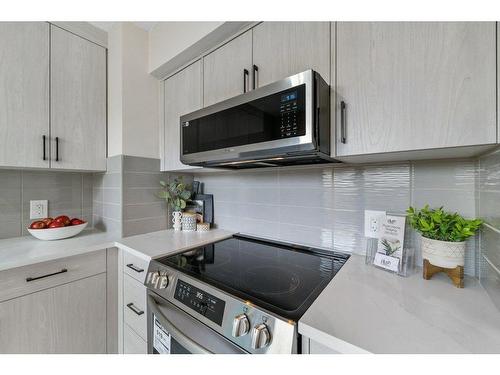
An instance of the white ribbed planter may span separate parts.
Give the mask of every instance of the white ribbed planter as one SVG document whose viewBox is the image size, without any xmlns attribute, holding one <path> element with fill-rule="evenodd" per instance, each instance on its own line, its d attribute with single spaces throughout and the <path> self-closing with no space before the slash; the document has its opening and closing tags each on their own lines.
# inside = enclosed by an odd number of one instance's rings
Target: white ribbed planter
<svg viewBox="0 0 500 375">
<path fill-rule="evenodd" d="M 175 211 L 173 212 L 172 213 L 172 219 L 173 227 L 175 231 L 180 231 L 182 228 L 182 212 L 180 211 Z"/>
<path fill-rule="evenodd" d="M 439 267 L 450 268 L 454 268 L 458 266 L 464 266 L 465 256 L 465 242 L 451 242 L 435 240 L 423 237 L 421 237 L 421 241 L 422 255 L 423 259 L 427 259 L 431 264 Z"/>
</svg>

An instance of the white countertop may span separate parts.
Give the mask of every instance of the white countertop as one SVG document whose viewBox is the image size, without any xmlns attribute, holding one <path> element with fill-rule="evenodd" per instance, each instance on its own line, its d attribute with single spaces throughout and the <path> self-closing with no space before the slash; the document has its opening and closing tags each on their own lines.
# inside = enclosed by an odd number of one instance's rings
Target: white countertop
<svg viewBox="0 0 500 375">
<path fill-rule="evenodd" d="M 85 230 L 76 237 L 55 241 L 42 241 L 29 236 L 0 240 L 0 271 L 4 270 L 81 254 L 111 247 L 118 247 L 133 252 L 139 256 L 149 259 L 195 247 L 230 237 L 234 233 L 222 230 L 214 229 L 207 232 L 177 232 L 173 230 L 166 230 L 140 235 L 124 238 L 119 238 L 115 235 L 93 230 Z"/>
<path fill-rule="evenodd" d="M 42 262 L 81 254 L 115 246 L 116 235 L 114 237 L 107 233 L 93 230 L 85 230 L 77 236 L 67 239 L 55 241 L 45 241 L 39 240 L 31 236 L 26 236 L 0 240 L 0 271 Z"/>
<path fill-rule="evenodd" d="M 500 313 L 476 279 L 466 277 L 464 289 L 455 288 L 446 275 L 442 274 L 435 275 L 431 280 L 424 280 L 421 275 L 421 269 L 406 279 L 365 264 L 364 256 L 353 255 L 333 279 L 299 321 L 299 333 L 308 337 L 339 352 L 350 353 L 370 352 L 375 353 L 500 353 Z"/>
<path fill-rule="evenodd" d="M 183 251 L 195 247 L 202 246 L 206 244 L 225 239 L 230 237 L 236 232 L 231 232 L 219 229 L 213 229 L 206 232 L 187 232 L 170 230 L 166 230 L 124 238 L 117 241 L 115 246 L 133 253 L 138 256 L 148 259 L 153 259 L 161 257 L 165 255 Z"/>
</svg>

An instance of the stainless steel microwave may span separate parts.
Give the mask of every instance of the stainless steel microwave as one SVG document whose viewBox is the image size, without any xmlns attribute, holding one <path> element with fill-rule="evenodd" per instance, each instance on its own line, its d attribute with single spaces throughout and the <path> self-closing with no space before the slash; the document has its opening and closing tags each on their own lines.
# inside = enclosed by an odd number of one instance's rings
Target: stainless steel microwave
<svg viewBox="0 0 500 375">
<path fill-rule="evenodd" d="M 180 117 L 181 151 L 180 159 L 184 164 L 203 167 L 244 168 L 268 167 L 303 164 L 326 163 L 335 161 L 330 157 L 331 140 L 330 119 L 330 88 L 317 72 L 310 70 L 303 72 Z"/>
</svg>

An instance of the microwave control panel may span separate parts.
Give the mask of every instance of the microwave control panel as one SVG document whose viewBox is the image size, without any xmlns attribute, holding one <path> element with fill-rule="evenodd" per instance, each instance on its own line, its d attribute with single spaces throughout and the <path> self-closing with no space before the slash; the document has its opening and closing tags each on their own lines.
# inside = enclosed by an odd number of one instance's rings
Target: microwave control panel
<svg viewBox="0 0 500 375">
<path fill-rule="evenodd" d="M 298 135 L 298 127 L 297 123 L 298 107 L 297 103 L 298 93 L 297 91 L 293 91 L 281 95 L 280 110 L 280 121 L 281 119 L 280 128 L 281 138 L 293 137 Z"/>
<path fill-rule="evenodd" d="M 221 326 L 223 319 L 225 305 L 224 301 L 194 286 L 179 279 L 177 283 L 174 295 L 174 298 L 183 304 L 217 324 Z"/>
</svg>

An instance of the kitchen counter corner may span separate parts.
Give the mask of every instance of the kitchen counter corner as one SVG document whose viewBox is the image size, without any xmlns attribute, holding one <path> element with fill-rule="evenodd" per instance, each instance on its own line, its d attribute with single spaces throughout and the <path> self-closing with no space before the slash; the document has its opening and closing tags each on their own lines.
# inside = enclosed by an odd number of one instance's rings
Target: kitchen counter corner
<svg viewBox="0 0 500 375">
<path fill-rule="evenodd" d="M 406 279 L 365 264 L 364 256 L 352 255 L 342 268 L 299 321 L 299 333 L 342 353 L 500 353 L 500 313 L 478 281 L 473 278 L 466 278 L 464 289 L 455 288 L 445 274 L 435 275 L 433 279 L 428 281 L 424 280 L 419 271 Z"/>
</svg>

